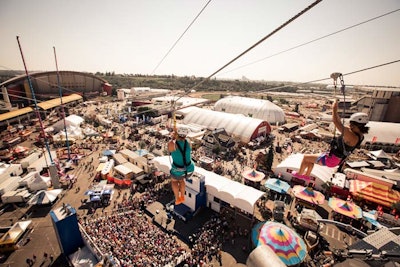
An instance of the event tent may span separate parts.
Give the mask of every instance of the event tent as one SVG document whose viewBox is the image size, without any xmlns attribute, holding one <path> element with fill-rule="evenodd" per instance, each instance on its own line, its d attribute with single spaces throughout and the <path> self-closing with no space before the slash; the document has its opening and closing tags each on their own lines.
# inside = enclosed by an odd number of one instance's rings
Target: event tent
<svg viewBox="0 0 400 267">
<path fill-rule="evenodd" d="M 193 124 L 200 125 L 204 128 L 212 130 L 223 127 L 228 134 L 237 138 L 244 143 L 248 143 L 254 138 L 261 135 L 268 135 L 271 131 L 271 127 L 268 122 L 263 120 L 244 116 L 237 114 L 233 114 L 194 107 L 190 107 L 179 111 L 184 115 L 183 124 Z"/>
<path fill-rule="evenodd" d="M 284 111 L 278 106 L 268 100 L 235 96 L 229 96 L 218 100 L 214 106 L 214 111 L 220 111 L 237 114 L 242 114 L 246 116 L 264 120 L 271 124 L 283 124 L 286 120 Z"/>
<path fill-rule="evenodd" d="M 290 182 L 292 178 L 292 174 L 288 170 L 294 171 L 298 171 L 304 155 L 299 153 L 295 153 L 290 155 L 280 163 L 277 166 L 274 170 L 275 175 L 281 174 L 283 180 Z M 319 190 L 323 189 L 322 185 L 331 179 L 331 178 L 336 171 L 336 168 L 331 168 L 315 164 L 311 173 L 311 176 L 316 178 L 315 181 L 315 189 Z"/>
<path fill-rule="evenodd" d="M 196 166 L 194 171 L 205 176 L 205 182 L 207 194 L 218 198 L 223 201 L 244 211 L 253 215 L 256 202 L 266 193 L 249 186 L 236 182 L 212 172 L 206 170 L 202 168 Z M 161 157 L 157 157 L 152 160 L 156 168 L 165 173 L 169 173 L 169 170 L 171 165 L 170 161 L 166 155 Z"/>
</svg>

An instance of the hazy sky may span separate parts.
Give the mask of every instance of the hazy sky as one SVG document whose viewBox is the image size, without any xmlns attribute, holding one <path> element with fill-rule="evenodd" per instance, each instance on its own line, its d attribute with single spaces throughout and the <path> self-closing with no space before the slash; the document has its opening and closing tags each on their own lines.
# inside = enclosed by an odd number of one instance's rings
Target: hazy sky
<svg viewBox="0 0 400 267">
<path fill-rule="evenodd" d="M 56 46 L 59 69 L 64 70 L 95 72 L 115 71 L 115 73 L 151 74 L 156 66 L 209 0 L 202 0 L 51 0 L 0 0 L 0 69 L 24 70 L 16 38 L 20 35 L 20 40 L 29 71 L 40 70 L 55 71 L 53 47 Z M 270 56 L 283 51 L 400 8 L 400 0 L 325 0 L 268 39 L 218 74 L 217 78 L 240 78 L 244 76 L 253 80 L 266 80 L 304 82 L 325 78 L 334 72 L 348 73 L 400 59 L 400 11 L 275 56 Z M 207 77 L 315 1 L 311 0 L 213 0 L 203 12 L 158 68 L 154 74 L 174 74 L 180 76 L 191 75 Z M 345 77 L 346 84 L 400 86 L 400 62 Z"/>
</svg>

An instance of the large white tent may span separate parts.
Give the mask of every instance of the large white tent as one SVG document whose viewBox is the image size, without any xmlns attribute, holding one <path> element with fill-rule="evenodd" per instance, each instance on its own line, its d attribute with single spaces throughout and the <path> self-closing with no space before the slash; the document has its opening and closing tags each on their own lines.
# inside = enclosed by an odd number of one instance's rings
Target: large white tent
<svg viewBox="0 0 400 267">
<path fill-rule="evenodd" d="M 260 119 L 253 118 L 238 114 L 233 114 L 209 110 L 196 107 L 190 107 L 182 110 L 181 109 L 179 113 L 185 116 L 183 120 L 184 124 L 191 124 L 200 125 L 204 128 L 211 130 L 214 130 L 220 128 L 224 128 L 226 132 L 234 137 L 238 138 L 241 142 L 246 143 L 250 142 L 251 138 L 260 135 L 267 135 L 271 132 L 271 128 L 268 122 Z"/>
<path fill-rule="evenodd" d="M 260 119 L 264 120 L 271 124 L 275 124 L 277 123 L 281 124 L 285 122 L 285 114 L 283 110 L 278 106 L 268 100 L 251 98 L 236 96 L 228 96 L 230 97 L 225 97 L 217 101 L 214 106 L 214 111 L 220 111 L 237 114 L 242 114 L 246 116 Z"/>
<path fill-rule="evenodd" d="M 250 214 L 254 214 L 254 210 L 256 203 L 265 192 L 261 191 L 249 186 L 233 181 L 230 179 L 196 166 L 194 171 L 205 176 L 205 183 L 208 196 L 216 197 L 223 201 L 244 211 Z M 155 157 L 152 161 L 157 169 L 165 173 L 169 173 L 170 168 L 171 164 L 169 156 L 163 156 L 161 157 Z"/>
<path fill-rule="evenodd" d="M 274 170 L 275 175 L 281 174 L 283 179 L 290 182 L 292 175 L 289 171 L 298 171 L 300 167 L 304 155 L 299 153 L 295 153 L 290 155 L 279 164 L 278 164 Z M 332 178 L 334 173 L 336 173 L 337 168 L 331 168 L 324 166 L 319 165 L 315 163 L 311 173 L 311 176 L 316 178 L 315 183 L 315 188 L 318 190 L 323 190 L 322 185 L 327 182 Z"/>
</svg>

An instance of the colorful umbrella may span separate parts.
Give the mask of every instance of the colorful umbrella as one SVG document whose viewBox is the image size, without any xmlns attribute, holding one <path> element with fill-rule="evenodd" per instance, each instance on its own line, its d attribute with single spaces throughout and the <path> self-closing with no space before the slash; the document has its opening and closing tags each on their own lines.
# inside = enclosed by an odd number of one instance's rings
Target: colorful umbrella
<svg viewBox="0 0 400 267">
<path fill-rule="evenodd" d="M 282 261 L 288 266 L 296 265 L 302 262 L 305 258 L 307 254 L 307 249 L 305 243 L 295 231 L 283 224 L 270 221 L 266 221 L 268 222 L 258 224 L 253 228 L 252 233 L 252 239 L 253 243 L 256 247 L 258 246 L 265 245 L 269 246 Z"/>
<path fill-rule="evenodd" d="M 351 202 L 340 199 L 339 198 L 331 197 L 329 200 L 328 205 L 336 212 L 351 218 L 355 218 L 357 219 L 362 218 L 363 214 L 363 212 L 361 208 L 355 204 Z"/>
<path fill-rule="evenodd" d="M 321 192 L 317 191 L 310 187 L 306 187 L 298 185 L 297 185 L 295 186 L 294 186 L 292 191 L 293 191 L 295 197 L 302 200 L 315 204 L 323 204 L 325 200 L 325 197 Z"/>
<path fill-rule="evenodd" d="M 261 172 L 257 171 L 254 169 L 249 169 L 244 171 L 243 171 L 242 175 L 245 179 L 250 180 L 254 182 L 259 182 L 263 180 L 265 176 L 265 174 Z"/>
<path fill-rule="evenodd" d="M 277 192 L 283 194 L 287 193 L 288 189 L 289 191 L 290 186 L 287 182 L 274 178 L 269 178 L 264 185 L 265 187 L 269 189 Z"/>
</svg>

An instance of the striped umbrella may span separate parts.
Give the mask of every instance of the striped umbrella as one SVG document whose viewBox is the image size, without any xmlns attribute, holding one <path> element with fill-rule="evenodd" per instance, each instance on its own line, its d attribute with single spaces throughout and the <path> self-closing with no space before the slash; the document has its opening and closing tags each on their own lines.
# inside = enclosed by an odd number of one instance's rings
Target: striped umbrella
<svg viewBox="0 0 400 267">
<path fill-rule="evenodd" d="M 266 221 L 268 222 L 258 224 L 253 228 L 252 233 L 252 239 L 253 243 L 256 247 L 258 246 L 265 245 L 269 246 L 282 261 L 284 263 L 288 266 L 296 265 L 302 262 L 305 258 L 307 254 L 307 248 L 305 243 L 295 231 L 283 224 L 271 221 Z"/>
<path fill-rule="evenodd" d="M 331 197 L 329 200 L 328 204 L 335 212 L 339 213 L 348 217 L 357 219 L 362 218 L 363 214 L 363 212 L 361 208 L 357 205 L 351 202 L 340 199 L 339 198 Z"/>
<path fill-rule="evenodd" d="M 292 191 L 295 197 L 299 199 L 303 200 L 310 203 L 317 204 L 323 204 L 325 200 L 325 197 L 321 192 L 317 191 L 310 187 L 306 187 L 298 185 L 297 185 L 293 187 Z"/>
</svg>

